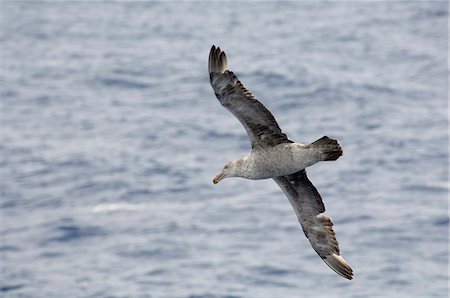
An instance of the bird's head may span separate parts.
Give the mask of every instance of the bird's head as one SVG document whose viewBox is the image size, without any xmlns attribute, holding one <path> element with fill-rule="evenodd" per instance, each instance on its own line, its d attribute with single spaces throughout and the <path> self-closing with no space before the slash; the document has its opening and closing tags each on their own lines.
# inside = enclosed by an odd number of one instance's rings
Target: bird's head
<svg viewBox="0 0 450 298">
<path fill-rule="evenodd" d="M 227 163 L 219 174 L 214 177 L 213 182 L 215 184 L 219 183 L 222 179 L 232 177 L 236 177 L 238 172 L 239 165 L 239 161 L 234 160 Z"/>
</svg>

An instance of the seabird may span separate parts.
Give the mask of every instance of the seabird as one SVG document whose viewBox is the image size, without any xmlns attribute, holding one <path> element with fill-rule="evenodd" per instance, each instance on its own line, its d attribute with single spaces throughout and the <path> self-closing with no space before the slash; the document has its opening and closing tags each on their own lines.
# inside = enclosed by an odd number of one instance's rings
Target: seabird
<svg viewBox="0 0 450 298">
<path fill-rule="evenodd" d="M 314 185 L 308 179 L 305 168 L 321 161 L 329 161 L 338 159 L 342 154 L 342 150 L 337 141 L 325 136 L 309 144 L 296 143 L 288 139 L 286 135 L 281 130 L 272 114 L 243 85 L 234 73 L 228 70 L 226 54 L 218 47 L 212 46 L 209 56 L 209 62 L 208 66 L 211 84 L 216 96 L 221 104 L 233 114 L 243 125 L 251 142 L 251 152 L 242 158 L 228 162 L 221 171 L 213 180 L 214 184 L 219 183 L 222 179 L 232 177 L 241 177 L 249 179 L 261 179 L 272 178 L 281 188 L 289 200 L 296 214 L 304 232 L 312 247 L 328 266 L 338 274 L 347 279 L 352 279 L 353 271 L 340 254 L 339 245 L 332 227 L 333 225 L 330 217 L 324 214 L 325 208 L 321 197 Z"/>
</svg>

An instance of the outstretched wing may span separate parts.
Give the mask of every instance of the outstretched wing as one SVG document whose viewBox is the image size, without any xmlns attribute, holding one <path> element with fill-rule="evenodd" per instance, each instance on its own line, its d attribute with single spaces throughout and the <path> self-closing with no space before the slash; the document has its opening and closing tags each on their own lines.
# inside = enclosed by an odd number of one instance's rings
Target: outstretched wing
<svg viewBox="0 0 450 298">
<path fill-rule="evenodd" d="M 290 175 L 273 178 L 284 192 L 288 198 L 296 214 L 306 236 L 309 240 L 312 247 L 330 268 L 340 275 L 348 279 L 352 279 L 353 271 L 344 259 L 340 255 L 339 245 L 332 227 L 331 218 L 324 214 L 325 208 L 320 195 L 317 190 L 307 177 L 305 169 L 296 173 Z"/>
<path fill-rule="evenodd" d="M 227 69 L 227 59 L 225 53 L 218 48 L 212 46 L 209 57 L 209 65 L 210 81 L 216 96 L 222 105 L 230 111 L 242 124 L 247 132 L 251 142 L 252 148 L 272 147 L 281 143 L 292 143 L 281 130 L 272 114 L 247 90 L 233 73 Z"/>
</svg>

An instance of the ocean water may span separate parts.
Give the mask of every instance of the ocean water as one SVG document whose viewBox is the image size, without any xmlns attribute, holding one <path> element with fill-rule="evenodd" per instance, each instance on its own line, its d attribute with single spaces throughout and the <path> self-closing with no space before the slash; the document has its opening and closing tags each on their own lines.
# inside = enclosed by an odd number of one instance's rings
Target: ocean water
<svg viewBox="0 0 450 298">
<path fill-rule="evenodd" d="M 178 297 L 182 298 L 251 297 L 448 297 L 448 218 L 448 2 L 213 2 L 69 2 L 1 2 L 0 7 L 1 100 L 0 187 L 0 297 Z M 273 112 L 284 132 L 292 139 L 306 144 L 326 135 L 339 139 L 345 153 L 337 162 L 322 162 L 308 169 L 309 176 L 323 197 L 328 213 L 333 219 L 342 254 L 354 270 L 354 280 L 348 282 L 331 271 L 310 247 L 285 196 L 272 180 L 254 181 L 234 178 L 213 186 L 212 179 L 227 161 L 248 153 L 249 141 L 239 122 L 218 103 L 209 84 L 206 59 L 213 43 L 226 50 L 230 67 L 247 87 Z"/>
</svg>

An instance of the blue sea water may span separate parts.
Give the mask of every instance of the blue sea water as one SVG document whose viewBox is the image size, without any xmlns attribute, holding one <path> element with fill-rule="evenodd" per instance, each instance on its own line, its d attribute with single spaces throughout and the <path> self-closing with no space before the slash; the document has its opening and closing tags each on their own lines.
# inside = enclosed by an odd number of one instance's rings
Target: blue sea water
<svg viewBox="0 0 450 298">
<path fill-rule="evenodd" d="M 0 187 L 0 297 L 8 297 L 331 297 L 448 297 L 448 218 L 448 2 L 348 2 L 59 2 L 1 2 L 0 7 L 1 100 Z M 328 213 L 333 219 L 342 254 L 354 269 L 355 279 L 348 282 L 331 271 L 310 247 L 285 196 L 272 180 L 256 181 L 228 179 L 215 186 L 210 181 L 226 162 L 247 153 L 249 140 L 239 122 L 217 102 L 209 84 L 207 57 L 212 43 L 222 47 L 228 53 L 229 65 L 247 87 L 270 109 L 289 138 L 308 144 L 326 134 L 339 139 L 345 153 L 338 161 L 319 163 L 309 169 L 309 176 L 322 195 Z"/>
</svg>

